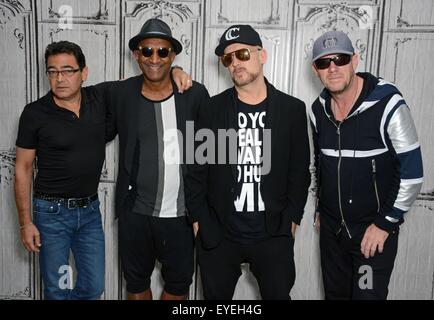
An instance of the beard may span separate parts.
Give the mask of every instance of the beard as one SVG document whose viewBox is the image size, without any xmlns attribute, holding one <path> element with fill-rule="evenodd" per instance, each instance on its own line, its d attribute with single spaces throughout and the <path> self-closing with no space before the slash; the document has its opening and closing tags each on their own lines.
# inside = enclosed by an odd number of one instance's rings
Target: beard
<svg viewBox="0 0 434 320">
<path fill-rule="evenodd" d="M 244 68 L 244 72 L 240 74 L 242 75 L 241 76 L 237 76 L 234 71 L 231 75 L 232 79 L 234 83 L 237 87 L 242 87 L 247 85 L 253 82 L 259 77 L 260 73 L 259 71 L 256 73 L 247 72 Z"/>
</svg>

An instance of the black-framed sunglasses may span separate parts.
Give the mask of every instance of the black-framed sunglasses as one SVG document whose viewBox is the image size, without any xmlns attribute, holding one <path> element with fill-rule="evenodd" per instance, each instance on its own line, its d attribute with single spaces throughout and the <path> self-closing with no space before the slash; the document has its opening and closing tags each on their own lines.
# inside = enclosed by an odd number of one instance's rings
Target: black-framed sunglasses
<svg viewBox="0 0 434 320">
<path fill-rule="evenodd" d="M 152 56 L 154 53 L 156 51 L 159 57 L 162 58 L 167 58 L 172 50 L 174 49 L 170 48 L 162 47 L 157 48 L 149 47 L 138 47 L 138 49 L 144 57 L 148 58 Z"/>
<path fill-rule="evenodd" d="M 77 72 L 82 70 L 79 68 L 76 69 L 67 69 L 58 71 L 56 70 L 47 70 L 46 73 L 48 78 L 53 79 L 57 79 L 58 75 L 60 74 L 65 77 L 71 77 Z"/>
<path fill-rule="evenodd" d="M 328 58 L 323 58 L 317 59 L 314 63 L 316 67 L 316 68 L 321 70 L 329 68 L 330 65 L 332 61 L 333 61 L 336 66 L 343 66 L 348 64 L 351 60 L 352 56 L 347 54 L 339 54 L 335 56 Z"/>
<path fill-rule="evenodd" d="M 250 60 L 251 54 L 253 52 L 257 52 L 263 49 L 261 48 L 257 48 L 256 50 L 252 50 L 248 48 L 243 48 L 238 50 L 225 54 L 220 57 L 220 60 L 223 65 L 223 66 L 228 67 L 232 64 L 233 60 L 233 56 L 234 54 L 236 58 L 241 61 L 246 61 Z"/>
</svg>

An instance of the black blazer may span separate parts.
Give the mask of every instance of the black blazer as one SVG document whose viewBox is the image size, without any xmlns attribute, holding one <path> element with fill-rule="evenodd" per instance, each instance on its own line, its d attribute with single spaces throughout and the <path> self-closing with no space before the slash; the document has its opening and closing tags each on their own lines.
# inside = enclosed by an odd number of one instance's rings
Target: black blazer
<svg viewBox="0 0 434 320">
<path fill-rule="evenodd" d="M 128 79 L 124 81 L 113 82 L 107 87 L 106 94 L 108 105 L 106 134 L 108 141 L 113 140 L 117 133 L 119 136 L 119 166 L 116 189 L 116 216 L 118 217 L 125 210 L 124 203 L 129 191 L 129 186 L 134 184 L 135 177 L 132 177 L 133 161 L 138 131 L 136 119 L 138 115 L 138 108 L 141 104 L 141 88 L 143 81 L 143 75 L 139 75 Z M 186 157 L 186 139 L 190 138 L 186 135 L 186 121 L 196 121 L 199 113 L 199 109 L 208 105 L 209 99 L 209 95 L 205 87 L 197 82 L 193 82 L 193 87 L 181 94 L 179 94 L 175 83 L 172 77 L 172 83 L 174 91 L 177 121 L 177 126 L 183 135 L 183 163 L 181 166 L 184 180 L 185 182 L 188 169 L 185 159 Z"/>
<path fill-rule="evenodd" d="M 261 184 L 261 193 L 265 206 L 267 231 L 272 235 L 291 235 L 291 221 L 300 224 L 304 210 L 310 183 L 310 155 L 307 125 L 306 108 L 303 102 L 278 90 L 267 82 L 267 88 L 268 106 L 265 127 L 272 130 L 271 137 L 271 171 L 263 177 Z M 223 236 L 223 227 L 226 217 L 234 211 L 235 190 L 237 173 L 236 164 L 208 164 L 202 165 L 194 164 L 189 171 L 185 185 L 187 204 L 190 220 L 199 222 L 199 230 L 200 238 L 204 247 L 211 248 L 219 244 Z M 217 138 L 217 129 L 238 129 L 236 99 L 237 95 L 235 88 L 231 88 L 211 98 L 209 108 L 200 114 L 200 127 L 210 128 Z M 216 150 L 216 159 L 218 159 L 218 150 Z M 228 151 L 225 158 L 228 162 Z M 264 151 L 268 149 L 264 144 Z"/>
</svg>

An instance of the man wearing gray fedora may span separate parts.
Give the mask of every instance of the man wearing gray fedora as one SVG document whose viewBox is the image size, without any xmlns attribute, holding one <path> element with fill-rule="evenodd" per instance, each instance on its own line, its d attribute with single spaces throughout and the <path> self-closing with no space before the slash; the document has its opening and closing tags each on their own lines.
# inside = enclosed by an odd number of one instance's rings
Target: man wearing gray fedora
<svg viewBox="0 0 434 320">
<path fill-rule="evenodd" d="M 144 24 L 139 33 L 129 41 L 129 47 L 142 72 L 140 75 L 113 84 L 107 92 L 111 120 L 108 130 L 109 139 L 119 134 L 119 169 L 116 192 L 116 214 L 119 218 L 119 246 L 122 267 L 127 284 L 128 298 L 133 300 L 152 299 L 150 280 L 157 259 L 161 263 L 164 288 L 161 299 L 181 300 L 187 298 L 194 268 L 193 248 L 194 244 L 192 226 L 187 220 L 187 213 L 184 194 L 184 182 L 189 170 L 185 160 L 185 140 L 188 121 L 195 121 L 199 111 L 207 104 L 209 96 L 204 86 L 196 82 L 192 82 L 192 88 L 180 95 L 170 72 L 173 61 L 182 50 L 182 44 L 173 37 L 169 26 L 160 19 L 150 19 Z"/>
</svg>

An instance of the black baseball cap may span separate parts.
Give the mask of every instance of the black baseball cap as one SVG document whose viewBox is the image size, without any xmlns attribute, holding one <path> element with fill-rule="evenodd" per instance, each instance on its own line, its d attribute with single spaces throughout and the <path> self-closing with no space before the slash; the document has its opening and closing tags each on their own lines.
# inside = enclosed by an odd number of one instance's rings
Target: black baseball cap
<svg viewBox="0 0 434 320">
<path fill-rule="evenodd" d="M 226 30 L 223 34 L 220 39 L 219 44 L 215 50 L 215 54 L 218 56 L 222 56 L 226 47 L 234 43 L 241 43 L 250 45 L 254 46 L 258 46 L 262 47 L 262 42 L 259 35 L 257 31 L 256 31 L 249 25 L 233 25 Z"/>
<path fill-rule="evenodd" d="M 146 21 L 142 27 L 139 33 L 129 41 L 129 47 L 131 51 L 137 50 L 138 45 L 143 39 L 150 38 L 159 38 L 167 40 L 172 44 L 175 53 L 178 54 L 182 51 L 182 46 L 180 42 L 174 38 L 173 39 L 172 33 L 170 28 L 164 21 L 154 18 L 153 18 Z"/>
</svg>

